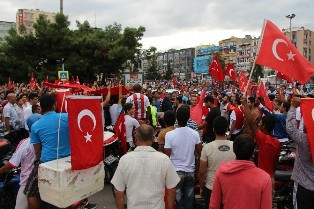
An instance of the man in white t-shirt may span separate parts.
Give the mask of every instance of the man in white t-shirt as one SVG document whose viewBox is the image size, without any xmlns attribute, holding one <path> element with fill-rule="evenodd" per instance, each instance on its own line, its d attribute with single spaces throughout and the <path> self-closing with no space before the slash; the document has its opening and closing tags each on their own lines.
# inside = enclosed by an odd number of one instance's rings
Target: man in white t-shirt
<svg viewBox="0 0 314 209">
<path fill-rule="evenodd" d="M 182 105 L 177 111 L 177 118 L 178 126 L 175 130 L 167 132 L 165 138 L 164 153 L 168 155 L 178 174 L 181 180 L 180 181 L 176 188 L 176 200 L 177 208 L 193 209 L 194 193 L 195 179 L 194 175 L 195 167 L 195 152 L 200 155 L 202 147 L 200 139 L 199 133 L 186 126 L 188 121 L 190 117 L 190 109 Z"/>
<path fill-rule="evenodd" d="M 29 104 L 24 110 L 24 115 L 25 127 L 28 131 L 29 129 L 29 128 L 26 123 L 27 119 L 33 114 L 32 111 L 32 106 L 38 104 L 38 100 L 39 98 L 37 93 L 30 93 L 28 96 Z"/>
<path fill-rule="evenodd" d="M 141 93 L 142 91 L 142 86 L 139 84 L 135 84 L 133 87 L 134 94 L 130 95 L 126 100 L 126 103 L 132 103 L 135 109 L 134 110 L 134 118 L 138 120 L 144 121 L 147 120 L 146 112 L 146 108 L 151 105 L 147 96 Z"/>
<path fill-rule="evenodd" d="M 236 159 L 235 155 L 233 151 L 233 142 L 226 138 L 225 134 L 228 128 L 228 122 L 226 118 L 222 116 L 219 116 L 214 119 L 213 124 L 213 128 L 216 136 L 215 140 L 210 143 L 204 145 L 201 155 L 200 162 L 200 166 L 198 176 L 200 189 L 200 193 L 204 198 L 205 204 L 205 208 L 209 208 L 209 202 L 213 186 L 214 177 L 217 169 L 221 162 L 225 162 Z"/>
<path fill-rule="evenodd" d="M 140 125 L 138 121 L 134 118 L 132 117 L 134 113 L 134 107 L 132 103 L 126 103 L 123 105 L 123 109 L 125 113 L 125 117 L 126 135 L 126 141 L 129 149 L 130 147 L 133 148 L 135 147 L 134 143 L 133 134 L 133 130 L 134 128 L 138 128 Z"/>
</svg>

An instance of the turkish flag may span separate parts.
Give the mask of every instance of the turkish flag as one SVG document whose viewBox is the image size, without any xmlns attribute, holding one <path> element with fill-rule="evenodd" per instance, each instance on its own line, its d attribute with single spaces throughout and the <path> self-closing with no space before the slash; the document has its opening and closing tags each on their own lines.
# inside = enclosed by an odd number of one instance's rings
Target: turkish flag
<svg viewBox="0 0 314 209">
<path fill-rule="evenodd" d="M 292 79 L 287 76 L 284 74 L 280 72 L 277 72 L 276 77 L 277 75 L 277 79 L 278 78 L 285 80 L 289 83 L 293 83 Z"/>
<path fill-rule="evenodd" d="M 213 59 L 209 68 L 209 72 L 215 79 L 218 83 L 220 83 L 224 80 L 225 76 L 220 63 L 217 55 L 215 55 Z"/>
<path fill-rule="evenodd" d="M 272 112 L 273 110 L 273 104 L 270 100 L 264 84 L 265 83 L 261 82 L 258 90 L 256 94 L 257 97 L 262 97 L 264 98 L 265 106 L 266 108 Z"/>
<path fill-rule="evenodd" d="M 125 119 L 124 115 L 125 117 L 124 111 L 122 110 L 116 122 L 114 129 L 113 129 L 116 135 L 120 140 L 121 142 L 120 146 L 124 153 L 128 152 L 127 151 L 126 140 L 126 132 Z"/>
<path fill-rule="evenodd" d="M 89 168 L 95 166 L 100 163 L 103 159 L 103 136 L 104 130 L 103 111 L 101 103 L 101 96 L 67 96 L 68 107 L 69 127 L 70 142 L 71 148 L 71 160 L 72 170 L 80 170 Z"/>
<path fill-rule="evenodd" d="M 308 143 L 309 141 L 310 148 L 312 155 L 312 160 L 314 163 L 314 125 L 313 127 L 314 121 L 314 99 L 312 98 L 303 98 L 305 99 L 301 99 L 301 107 L 300 105 L 302 115 L 303 117 L 306 130 L 308 138 Z"/>
<path fill-rule="evenodd" d="M 229 62 L 226 68 L 226 75 L 230 77 L 232 81 L 235 81 L 236 79 L 236 70 L 234 66 L 230 63 Z"/>
<path fill-rule="evenodd" d="M 286 75 L 290 78 L 292 78 L 298 81 L 302 84 L 306 83 L 314 73 L 314 66 L 301 54 L 299 52 L 287 37 L 282 33 L 278 27 L 271 22 L 272 21 L 267 20 L 264 32 L 258 57 L 257 56 L 256 63 L 258 64 L 272 68 Z"/>
<path fill-rule="evenodd" d="M 238 78 L 238 83 L 240 91 L 243 93 L 245 92 L 246 84 L 247 86 L 248 81 L 247 77 L 246 77 L 244 72 L 242 71 L 241 71 Z"/>
<path fill-rule="evenodd" d="M 36 82 L 34 78 L 33 74 L 33 72 L 31 77 L 30 82 L 29 82 L 31 87 L 34 88 L 36 84 Z"/>
<path fill-rule="evenodd" d="M 58 112 L 66 113 L 67 111 L 67 103 L 66 96 L 72 95 L 72 94 L 69 89 L 59 89 L 55 91 L 56 95 L 57 109 Z"/>
</svg>

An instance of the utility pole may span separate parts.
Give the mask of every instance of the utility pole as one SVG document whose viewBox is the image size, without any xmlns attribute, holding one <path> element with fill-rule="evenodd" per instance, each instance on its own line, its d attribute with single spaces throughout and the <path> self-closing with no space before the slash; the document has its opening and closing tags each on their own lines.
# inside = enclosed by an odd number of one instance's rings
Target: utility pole
<svg viewBox="0 0 314 209">
<path fill-rule="evenodd" d="M 60 0 L 60 13 L 63 14 L 63 0 Z"/>
</svg>

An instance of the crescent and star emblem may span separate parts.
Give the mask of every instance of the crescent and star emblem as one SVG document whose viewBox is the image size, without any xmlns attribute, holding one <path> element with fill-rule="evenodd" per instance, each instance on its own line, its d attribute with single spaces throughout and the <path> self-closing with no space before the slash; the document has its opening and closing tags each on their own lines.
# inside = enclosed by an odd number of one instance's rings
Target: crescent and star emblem
<svg viewBox="0 0 314 209">
<path fill-rule="evenodd" d="M 314 122 L 314 107 L 312 110 L 312 119 Z"/>
<path fill-rule="evenodd" d="M 96 125 L 96 120 L 95 116 L 90 110 L 86 109 L 83 110 L 78 114 L 77 121 L 78 126 L 81 132 L 83 132 L 81 128 L 81 121 L 84 116 L 87 116 L 91 118 L 93 122 L 93 127 L 92 132 L 95 129 Z M 88 142 L 92 142 L 91 137 L 93 136 L 91 135 L 90 135 L 87 131 L 85 136 L 84 136 L 86 140 L 86 144 Z"/>
<path fill-rule="evenodd" d="M 288 43 L 285 40 L 281 39 L 275 39 L 275 41 L 273 43 L 272 48 L 272 52 L 276 59 L 278 59 L 280 61 L 284 61 L 284 59 L 279 56 L 277 52 L 277 46 L 279 43 L 283 43 L 287 45 L 288 47 Z M 296 56 L 296 54 L 293 54 L 291 50 L 290 49 L 288 55 L 287 53 L 288 60 L 293 60 L 294 62 L 294 56 Z"/>
<path fill-rule="evenodd" d="M 232 72 L 235 73 L 234 71 L 235 70 L 231 68 L 229 72 L 230 72 L 230 76 L 232 76 Z"/>
</svg>

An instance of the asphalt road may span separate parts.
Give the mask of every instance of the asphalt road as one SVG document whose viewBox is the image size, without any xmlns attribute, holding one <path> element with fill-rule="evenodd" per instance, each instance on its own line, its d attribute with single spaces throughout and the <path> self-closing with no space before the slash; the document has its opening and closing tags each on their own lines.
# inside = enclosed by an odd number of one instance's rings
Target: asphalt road
<svg viewBox="0 0 314 209">
<path fill-rule="evenodd" d="M 93 203 L 98 205 L 97 209 L 117 209 L 116 205 L 115 200 L 112 193 L 111 186 L 110 184 L 105 184 L 105 186 L 103 190 L 99 192 L 88 198 L 90 203 Z"/>
</svg>

